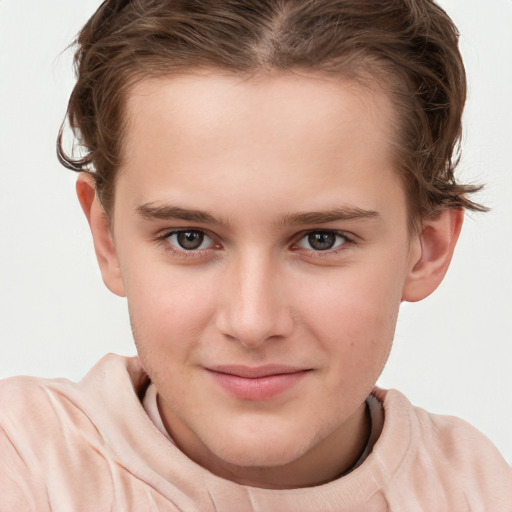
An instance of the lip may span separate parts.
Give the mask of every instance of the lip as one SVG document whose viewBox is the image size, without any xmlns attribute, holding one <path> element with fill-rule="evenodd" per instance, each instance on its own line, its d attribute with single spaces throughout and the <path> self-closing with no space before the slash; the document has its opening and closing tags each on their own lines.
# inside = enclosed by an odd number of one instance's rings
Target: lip
<svg viewBox="0 0 512 512">
<path fill-rule="evenodd" d="M 268 400 L 285 392 L 295 385 L 306 376 L 310 369 L 301 368 L 279 365 L 268 365 L 257 367 L 250 367 L 239 365 L 224 365 L 206 369 L 215 382 L 227 392 L 242 400 L 259 401 Z"/>
</svg>

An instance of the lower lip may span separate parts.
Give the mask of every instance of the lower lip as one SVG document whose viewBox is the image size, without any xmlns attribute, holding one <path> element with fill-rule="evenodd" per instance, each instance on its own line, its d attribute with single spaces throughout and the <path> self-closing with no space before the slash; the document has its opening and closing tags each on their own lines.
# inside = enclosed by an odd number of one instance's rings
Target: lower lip
<svg viewBox="0 0 512 512">
<path fill-rule="evenodd" d="M 301 371 L 292 373 L 273 375 L 257 378 L 247 378 L 225 373 L 210 371 L 210 373 L 216 382 L 224 389 L 239 399 L 255 401 L 259 401 L 268 400 L 286 391 L 295 385 L 306 375 L 307 371 Z"/>
</svg>

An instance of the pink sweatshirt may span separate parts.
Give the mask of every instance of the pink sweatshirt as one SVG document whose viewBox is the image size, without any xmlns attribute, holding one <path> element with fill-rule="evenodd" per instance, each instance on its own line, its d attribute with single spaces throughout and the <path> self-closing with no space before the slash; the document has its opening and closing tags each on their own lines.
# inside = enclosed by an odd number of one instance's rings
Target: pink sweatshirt
<svg viewBox="0 0 512 512">
<path fill-rule="evenodd" d="M 65 512 L 144 511 L 355 511 L 503 512 L 512 511 L 512 470 L 488 439 L 464 421 L 453 417 L 433 415 L 412 406 L 404 396 L 395 390 L 375 392 L 383 406 L 384 420 L 381 434 L 366 460 L 351 473 L 327 484 L 309 488 L 285 490 L 271 490 L 244 486 L 218 477 L 188 459 L 151 421 L 141 401 L 150 382 L 136 359 L 110 355 L 102 359 L 79 384 L 61 379 L 50 380 L 26 377 L 5 379 L 0 386 L 0 512 L 45 511 Z"/>
</svg>

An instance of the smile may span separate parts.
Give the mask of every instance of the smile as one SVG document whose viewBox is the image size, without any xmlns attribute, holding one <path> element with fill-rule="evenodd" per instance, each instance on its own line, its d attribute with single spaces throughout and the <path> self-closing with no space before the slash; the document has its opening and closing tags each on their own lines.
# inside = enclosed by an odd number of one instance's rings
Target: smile
<svg viewBox="0 0 512 512">
<path fill-rule="evenodd" d="M 207 369 L 210 374 L 216 383 L 226 391 L 238 398 L 244 400 L 259 401 L 268 400 L 286 391 L 298 383 L 311 370 L 284 366 L 269 365 L 255 368 L 240 366 L 223 366 Z"/>
</svg>

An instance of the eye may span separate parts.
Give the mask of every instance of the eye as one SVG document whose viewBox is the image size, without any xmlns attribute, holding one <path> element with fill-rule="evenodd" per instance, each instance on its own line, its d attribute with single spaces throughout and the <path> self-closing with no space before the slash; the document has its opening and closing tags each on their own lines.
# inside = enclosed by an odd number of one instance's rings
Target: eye
<svg viewBox="0 0 512 512">
<path fill-rule="evenodd" d="M 336 249 L 349 241 L 347 237 L 335 231 L 313 231 L 302 237 L 297 246 L 303 249 L 308 249 L 316 251 L 326 251 Z"/>
<path fill-rule="evenodd" d="M 206 249 L 213 245 L 213 240 L 202 231 L 198 230 L 181 230 L 170 233 L 166 237 L 166 239 L 169 244 L 181 250 L 192 251 Z"/>
</svg>

